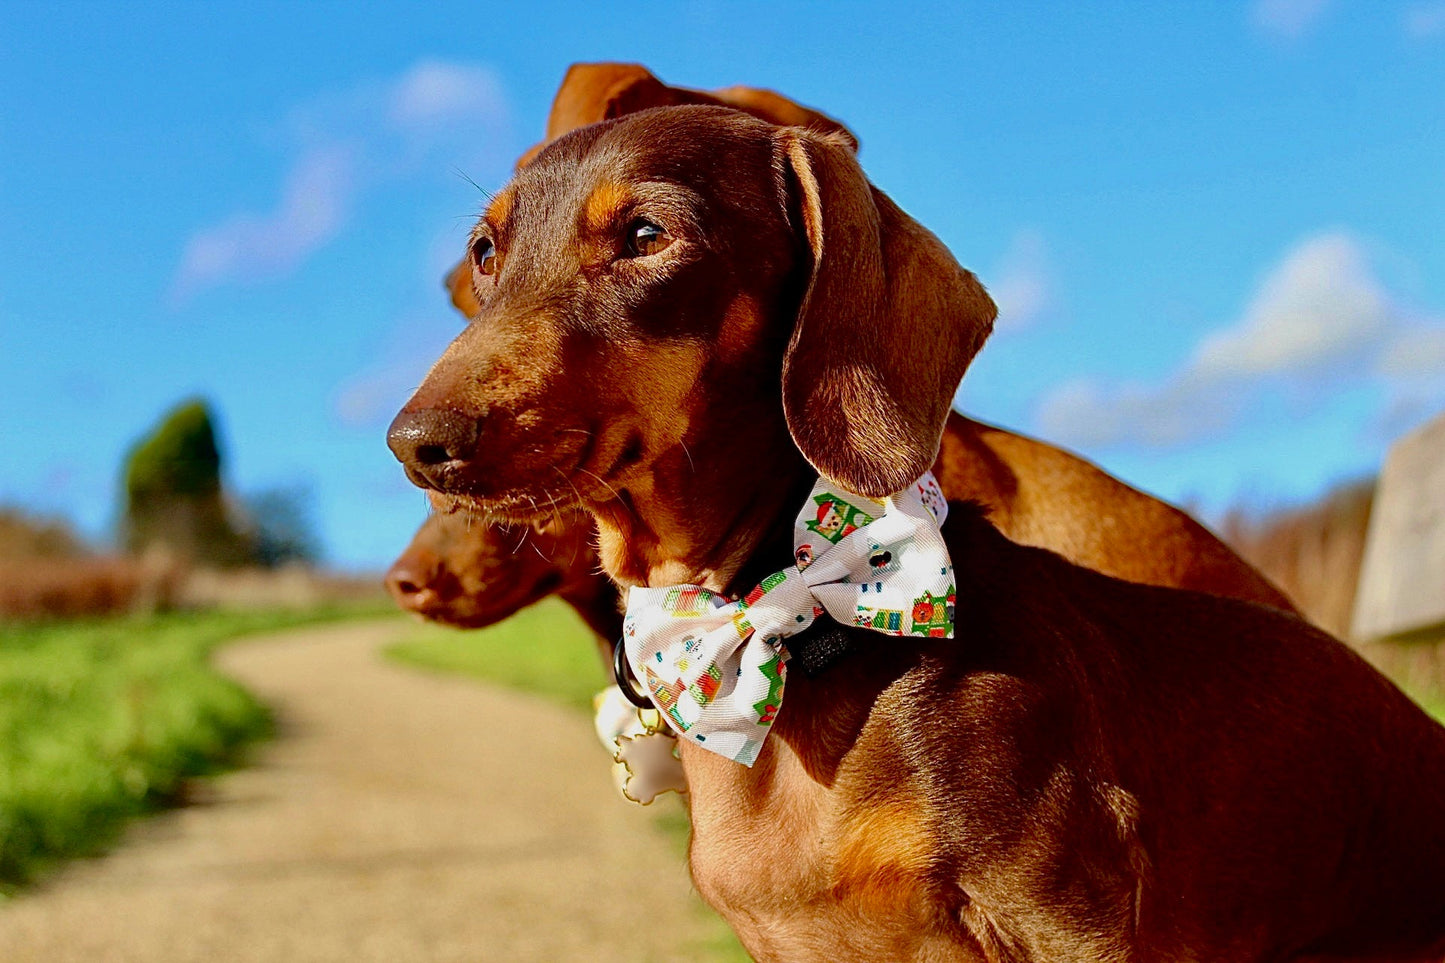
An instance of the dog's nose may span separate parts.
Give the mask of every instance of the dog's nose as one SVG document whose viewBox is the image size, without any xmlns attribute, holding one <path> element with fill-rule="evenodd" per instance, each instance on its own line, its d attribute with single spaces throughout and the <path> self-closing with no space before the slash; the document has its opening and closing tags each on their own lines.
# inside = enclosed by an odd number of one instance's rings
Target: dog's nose
<svg viewBox="0 0 1445 963">
<path fill-rule="evenodd" d="M 404 409 L 394 420 L 387 433 L 388 446 L 403 465 L 410 480 L 420 487 L 446 490 L 448 479 L 474 454 L 479 427 L 477 418 L 446 408 L 427 408 L 413 411 Z"/>
<path fill-rule="evenodd" d="M 434 560 L 409 550 L 395 561 L 385 576 L 385 585 L 400 607 L 408 611 L 424 614 L 439 602 L 439 595 L 434 586 L 435 567 Z"/>
</svg>

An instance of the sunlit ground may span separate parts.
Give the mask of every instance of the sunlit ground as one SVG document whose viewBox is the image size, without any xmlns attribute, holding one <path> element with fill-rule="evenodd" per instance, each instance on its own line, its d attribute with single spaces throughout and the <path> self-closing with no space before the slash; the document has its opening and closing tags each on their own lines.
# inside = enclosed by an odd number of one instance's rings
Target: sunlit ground
<svg viewBox="0 0 1445 963">
<path fill-rule="evenodd" d="M 592 634 L 570 608 L 554 597 L 520 612 L 499 625 L 479 631 L 466 632 L 419 624 L 410 638 L 389 648 L 388 655 L 399 661 L 433 670 L 459 673 L 535 693 L 590 714 L 593 695 L 606 684 L 606 676 L 596 654 Z M 698 963 L 730 963 L 749 960 L 729 928 L 698 899 L 697 911 L 714 921 L 707 956 Z M 684 859 L 688 822 L 679 798 L 669 792 L 653 804 L 659 828 L 674 838 L 678 860 Z M 633 805 L 618 797 L 617 805 Z M 598 745 L 599 760 L 604 750 Z"/>
</svg>

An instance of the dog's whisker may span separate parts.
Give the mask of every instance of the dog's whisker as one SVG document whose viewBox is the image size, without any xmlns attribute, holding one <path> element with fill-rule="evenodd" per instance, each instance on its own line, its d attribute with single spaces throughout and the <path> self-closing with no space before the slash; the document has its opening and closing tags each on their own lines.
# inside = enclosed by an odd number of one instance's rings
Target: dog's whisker
<svg viewBox="0 0 1445 963">
<path fill-rule="evenodd" d="M 580 504 L 583 500 L 580 492 L 570 478 L 556 466 L 552 465 L 551 467 L 568 485 L 572 490 L 576 499 Z"/>
<path fill-rule="evenodd" d="M 621 494 L 608 482 L 602 477 L 591 471 L 579 466 L 577 470 L 582 472 L 594 478 L 610 492 L 616 500 L 621 501 Z"/>
<path fill-rule="evenodd" d="M 454 167 L 452 172 L 463 179 L 474 188 L 486 197 L 489 202 L 494 199 L 494 193 L 481 186 L 473 178 L 460 168 Z"/>
</svg>

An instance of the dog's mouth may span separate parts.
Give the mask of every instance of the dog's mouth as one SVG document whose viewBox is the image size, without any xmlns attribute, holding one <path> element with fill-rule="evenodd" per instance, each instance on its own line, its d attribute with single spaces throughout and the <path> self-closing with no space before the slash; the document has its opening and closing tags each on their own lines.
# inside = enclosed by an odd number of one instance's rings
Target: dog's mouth
<svg viewBox="0 0 1445 963">
<path fill-rule="evenodd" d="M 500 586 L 488 586 L 474 597 L 462 597 L 453 599 L 421 614 L 423 618 L 465 629 L 476 629 L 488 627 L 545 598 L 563 586 L 563 574 L 554 571 L 544 575 L 534 583 Z"/>
<path fill-rule="evenodd" d="M 646 446 L 642 431 L 630 429 L 614 433 L 618 440 L 610 443 L 597 443 L 598 433 L 589 433 L 588 439 L 578 450 L 570 468 L 564 468 L 551 459 L 544 460 L 541 467 L 534 466 L 535 478 L 500 492 L 486 492 L 461 484 L 442 490 L 431 489 L 428 494 L 435 510 L 446 514 L 463 513 L 475 515 L 490 523 L 521 525 L 548 522 L 575 512 L 621 498 L 628 475 L 646 461 Z"/>
<path fill-rule="evenodd" d="M 434 510 L 444 514 L 471 514 L 488 524 L 521 525 L 543 522 L 579 509 L 585 503 L 571 491 L 547 490 L 539 489 L 532 491 L 520 491 L 491 496 L 484 496 L 463 492 L 427 492 Z"/>
</svg>

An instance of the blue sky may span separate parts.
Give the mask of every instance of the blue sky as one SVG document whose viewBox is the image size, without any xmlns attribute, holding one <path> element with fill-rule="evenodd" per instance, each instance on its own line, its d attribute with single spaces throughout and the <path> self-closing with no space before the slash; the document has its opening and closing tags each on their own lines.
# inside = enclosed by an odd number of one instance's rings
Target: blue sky
<svg viewBox="0 0 1445 963">
<path fill-rule="evenodd" d="M 381 568 L 426 511 L 384 446 L 385 425 L 459 326 L 439 288 L 443 270 L 459 256 L 483 189 L 502 185 L 514 157 L 539 137 L 554 88 L 572 60 L 641 61 L 671 84 L 768 86 L 839 117 L 860 135 L 868 174 L 983 277 L 1004 310 L 1000 325 L 958 395 L 963 411 L 1074 448 L 1135 484 L 1213 515 L 1234 502 L 1296 502 L 1375 467 L 1391 439 L 1445 406 L 1445 0 L 1256 0 L 1168 3 L 737 4 L 733 3 L 25 3 L 0 1 L 0 504 L 65 515 L 98 540 L 113 526 L 119 465 L 127 447 L 179 398 L 201 393 L 217 406 L 233 489 L 307 488 L 329 560 L 347 568 Z"/>
</svg>

